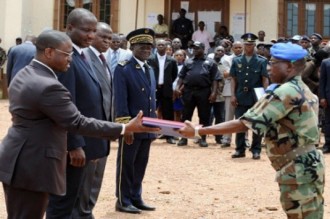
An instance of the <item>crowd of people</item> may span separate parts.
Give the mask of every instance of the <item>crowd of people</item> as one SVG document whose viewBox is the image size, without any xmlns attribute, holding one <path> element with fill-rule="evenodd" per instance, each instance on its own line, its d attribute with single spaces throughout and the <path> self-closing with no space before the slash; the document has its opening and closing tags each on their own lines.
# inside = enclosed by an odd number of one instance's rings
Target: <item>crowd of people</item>
<svg viewBox="0 0 330 219">
<path fill-rule="evenodd" d="M 93 210 L 100 191 L 107 158 L 110 152 L 110 141 L 118 138 L 119 147 L 117 157 L 116 182 L 116 210 L 128 213 L 139 213 L 156 209 L 144 202 L 142 195 L 142 182 L 147 168 L 150 146 L 155 138 L 164 138 L 169 145 L 188 146 L 188 138 L 193 136 L 200 147 L 208 147 L 207 134 L 214 134 L 215 142 L 223 147 L 230 147 L 232 143 L 232 133 L 237 131 L 233 159 L 245 157 L 248 148 L 254 160 L 260 159 L 263 137 L 267 148 L 267 154 L 275 170 L 282 174 L 277 179 L 280 185 L 282 206 L 288 216 L 301 219 L 300 214 L 309 216 L 303 218 L 322 218 L 323 212 L 324 165 L 322 155 L 315 149 L 319 143 L 321 129 L 325 137 L 322 153 L 330 153 L 330 75 L 330 45 L 324 43 L 321 35 L 317 33 L 307 36 L 296 35 L 288 39 L 282 38 L 266 41 L 266 32 L 261 30 L 257 34 L 245 33 L 236 42 L 226 26 L 220 26 L 214 37 L 205 29 L 205 21 L 199 21 L 198 28 L 194 31 L 192 21 L 185 17 L 186 9 L 180 9 L 180 17 L 173 22 L 170 31 L 161 14 L 157 16 L 158 23 L 152 28 L 139 28 L 126 35 L 113 32 L 108 24 L 101 22 L 88 10 L 76 8 L 67 17 L 66 33 L 51 30 L 42 33 L 37 37 L 29 34 L 23 43 L 10 49 L 8 56 L 0 51 L 0 58 L 8 59 L 7 68 L 10 110 L 14 122 L 0 147 L 0 179 L 3 183 L 9 218 L 42 218 L 46 211 L 46 218 L 93 218 Z M 141 116 L 184 122 L 191 119 L 196 108 L 200 127 L 188 122 L 179 132 L 185 137 L 179 139 L 174 136 L 157 136 L 154 132 L 160 129 L 142 126 Z M 27 169 L 22 159 L 26 159 L 32 169 L 44 164 L 43 184 L 36 182 L 35 173 Z M 255 91 L 261 88 L 267 94 L 259 98 Z M 32 155 L 37 151 L 44 150 L 44 156 Z M 304 165 L 311 162 L 315 164 L 312 169 Z M 252 143 L 249 142 L 249 130 L 252 130 Z M 292 184 L 299 185 L 295 190 L 289 190 Z M 42 132 L 44 140 L 35 140 Z M 31 197 L 36 204 L 31 206 Z M 311 173 L 304 178 L 305 171 Z M 312 125 L 308 130 L 305 125 Z"/>
</svg>

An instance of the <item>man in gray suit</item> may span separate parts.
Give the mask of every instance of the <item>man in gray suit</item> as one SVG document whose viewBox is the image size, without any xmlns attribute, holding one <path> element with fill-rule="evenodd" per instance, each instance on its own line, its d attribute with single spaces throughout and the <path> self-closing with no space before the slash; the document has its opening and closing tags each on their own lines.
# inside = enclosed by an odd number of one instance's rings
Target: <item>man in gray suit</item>
<svg viewBox="0 0 330 219">
<path fill-rule="evenodd" d="M 36 52 L 35 43 L 36 37 L 33 35 L 27 35 L 24 43 L 16 46 L 11 49 L 8 55 L 7 68 L 8 87 L 14 77 L 19 71 L 20 70 L 30 63 L 31 61 L 34 57 Z"/>
<path fill-rule="evenodd" d="M 0 145 L 0 180 L 3 184 L 8 219 L 25 218 L 42 219 L 48 203 L 49 194 L 62 195 L 66 193 L 65 176 L 67 149 L 66 143 L 67 131 L 107 139 L 116 138 L 125 133 L 155 131 L 159 130 L 142 126 L 142 111 L 126 125 L 108 122 L 82 116 L 72 101 L 69 91 L 58 81 L 54 71 L 66 71 L 70 65 L 72 52 L 72 43 L 69 37 L 63 33 L 51 30 L 41 33 L 36 42 L 37 51 L 35 59 L 16 76 L 9 87 L 9 109 L 12 115 L 12 125 L 9 129 L 7 134 Z"/>
<path fill-rule="evenodd" d="M 112 28 L 107 24 L 100 21 L 97 25 L 95 37 L 90 47 L 83 50 L 86 55 L 86 58 L 93 72 L 96 76 L 100 85 L 102 96 L 102 100 L 99 104 L 103 106 L 104 115 L 107 121 L 111 121 L 112 119 L 111 115 L 112 109 L 112 77 L 105 58 L 103 54 L 109 48 L 112 32 Z M 80 190 L 78 194 L 72 214 L 72 219 L 80 219 L 78 218 L 90 219 L 94 218 L 92 211 L 96 203 L 101 187 L 102 182 L 107 159 L 107 155 L 95 160 L 86 161 L 86 166 L 84 169 L 83 176 L 80 185 Z M 109 150 L 110 152 L 110 142 L 108 142 Z"/>
</svg>

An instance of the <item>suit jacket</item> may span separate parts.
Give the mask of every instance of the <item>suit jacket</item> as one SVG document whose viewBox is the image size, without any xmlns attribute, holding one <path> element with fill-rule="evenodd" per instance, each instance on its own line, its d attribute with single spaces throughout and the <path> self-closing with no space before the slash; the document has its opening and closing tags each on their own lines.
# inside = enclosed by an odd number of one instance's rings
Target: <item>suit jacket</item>
<svg viewBox="0 0 330 219">
<path fill-rule="evenodd" d="M 46 67 L 38 62 L 32 61 L 29 65 L 22 70 L 14 79 L 9 88 L 9 110 L 12 115 L 12 125 L 9 129 L 7 134 L 0 145 L 0 181 L 17 188 L 50 193 L 62 196 L 65 192 L 65 175 L 67 155 L 67 130 L 84 135 L 107 138 L 119 137 L 122 129 L 121 125 L 116 124 L 84 117 L 78 110 L 72 101 L 69 91 L 56 79 L 54 74 Z"/>
<path fill-rule="evenodd" d="M 172 98 L 173 96 L 173 83 L 177 77 L 178 71 L 177 64 L 175 59 L 169 56 L 166 56 L 164 67 L 164 78 L 163 91 L 162 95 L 163 97 Z M 154 71 L 155 75 L 156 84 L 158 84 L 159 74 L 159 61 L 157 55 L 158 54 L 153 54 L 148 60 L 150 64 Z"/>
<path fill-rule="evenodd" d="M 320 71 L 319 91 L 319 99 L 326 99 L 329 105 L 330 103 L 330 58 L 326 58 L 328 59 L 323 60 L 321 64 Z"/>
<path fill-rule="evenodd" d="M 8 87 L 10 83 L 10 82 L 19 71 L 20 70 L 29 64 L 34 57 L 36 52 L 36 48 L 34 44 L 31 43 L 33 42 L 25 42 L 21 44 L 16 46 L 11 49 L 8 55 L 7 67 L 7 71 Z"/>
<path fill-rule="evenodd" d="M 128 62 L 119 63 L 114 73 L 114 92 L 115 94 L 114 99 L 115 115 L 116 121 L 120 121 L 122 118 L 129 117 L 135 117 L 141 109 L 144 116 L 156 118 L 156 102 L 155 97 L 156 83 L 154 73 L 151 67 L 149 65 L 149 70 L 151 79 L 151 83 L 150 85 L 145 73 L 133 56 Z M 150 138 L 154 138 L 157 136 L 155 134 L 145 133 L 140 133 L 138 134 L 134 134 L 135 138 L 144 139 Z"/>
<path fill-rule="evenodd" d="M 86 60 L 83 59 L 76 49 L 74 49 L 74 53 L 72 57 L 72 61 L 67 72 L 58 75 L 59 80 L 71 93 L 73 102 L 75 103 L 79 111 L 85 116 L 103 120 L 106 120 L 106 115 L 103 109 L 103 105 L 102 104 L 103 100 L 101 87 L 98 78 Z M 109 154 L 109 143 L 104 139 L 85 137 L 81 135 L 68 132 L 68 151 L 75 149 L 79 147 L 83 147 L 86 156 L 86 160 L 91 160 L 104 157 Z"/>
<path fill-rule="evenodd" d="M 110 70 L 107 64 L 107 66 L 108 72 L 106 72 L 104 67 L 99 58 L 90 48 L 88 48 L 83 51 L 86 51 L 86 57 L 92 69 L 98 80 L 99 84 L 101 88 L 103 104 L 103 110 L 106 117 L 106 120 L 110 121 L 111 119 L 112 99 L 112 78 Z M 108 74 L 110 74 L 110 81 L 108 75 Z"/>
</svg>

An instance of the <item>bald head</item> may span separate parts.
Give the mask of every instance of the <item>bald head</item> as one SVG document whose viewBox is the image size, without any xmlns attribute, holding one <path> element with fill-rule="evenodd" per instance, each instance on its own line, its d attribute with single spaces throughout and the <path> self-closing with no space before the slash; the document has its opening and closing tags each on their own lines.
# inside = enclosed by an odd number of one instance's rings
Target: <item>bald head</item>
<svg viewBox="0 0 330 219">
<path fill-rule="evenodd" d="M 96 23 L 97 21 L 97 20 L 94 14 L 90 11 L 83 8 L 77 8 L 73 10 L 72 10 L 68 16 L 67 21 L 67 25 L 71 24 L 72 25 L 78 25 L 84 22 L 85 19 L 90 19 L 95 20 Z"/>
</svg>

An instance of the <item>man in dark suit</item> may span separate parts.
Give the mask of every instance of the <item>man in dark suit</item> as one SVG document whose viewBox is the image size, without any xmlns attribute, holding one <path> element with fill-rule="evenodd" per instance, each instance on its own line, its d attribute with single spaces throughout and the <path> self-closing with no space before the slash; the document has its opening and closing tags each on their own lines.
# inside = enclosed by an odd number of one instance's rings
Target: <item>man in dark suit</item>
<svg viewBox="0 0 330 219">
<path fill-rule="evenodd" d="M 330 60 L 329 58 L 324 60 L 323 61 L 320 68 L 319 92 L 320 106 L 325 109 L 324 110 L 325 118 L 323 129 L 323 131 L 325 139 L 325 143 L 323 146 L 323 153 L 330 153 L 330 88 L 329 90 L 330 84 Z"/>
<path fill-rule="evenodd" d="M 98 103 L 98 104 L 103 106 L 104 117 L 105 117 L 107 121 L 111 121 L 112 103 L 112 77 L 104 56 L 102 53 L 106 52 L 109 47 L 110 39 L 111 41 L 112 30 L 108 24 L 102 22 L 98 22 L 95 37 L 90 47 L 83 50 L 88 62 L 96 76 L 102 92 L 102 102 Z M 94 218 L 92 211 L 96 203 L 100 191 L 107 159 L 107 155 L 101 158 L 87 162 L 84 170 L 77 199 L 73 210 L 72 219 L 85 218 Z M 107 142 L 108 145 L 111 142 Z"/>
<path fill-rule="evenodd" d="M 154 71 L 157 87 L 156 95 L 157 103 L 157 109 L 158 117 L 167 120 L 174 120 L 173 99 L 173 83 L 177 76 L 178 70 L 176 60 L 170 56 L 166 55 L 166 44 L 165 40 L 161 39 L 156 42 L 156 46 L 157 52 L 149 58 L 149 62 Z M 176 143 L 173 137 L 169 136 L 165 136 L 167 143 L 172 144 Z"/>
<path fill-rule="evenodd" d="M 68 15 L 66 32 L 73 42 L 73 53 L 71 66 L 66 73 L 59 74 L 59 81 L 69 90 L 78 109 L 83 115 L 103 120 L 107 120 L 103 107 L 103 96 L 101 86 L 95 73 L 87 61 L 85 51 L 82 50 L 90 45 L 95 37 L 97 22 L 96 17 L 88 10 L 81 8 L 76 8 Z M 68 153 L 67 174 L 67 192 L 65 196 L 50 195 L 49 204 L 47 210 L 47 218 L 71 218 L 72 213 L 79 191 L 79 187 L 82 182 L 83 174 L 86 166 L 90 161 L 105 157 L 109 154 L 110 147 L 108 140 L 86 137 L 72 133 L 68 133 L 68 142 L 67 147 Z"/>
<path fill-rule="evenodd" d="M 67 151 L 66 144 L 66 131 L 102 138 L 116 138 L 127 132 L 142 131 L 149 131 L 150 129 L 141 125 L 142 113 L 125 125 L 87 118 L 80 113 L 72 101 L 69 91 L 58 81 L 54 71 L 66 71 L 70 65 L 72 52 L 72 42 L 68 36 L 58 31 L 51 30 L 41 33 L 36 42 L 37 51 L 35 59 L 16 76 L 9 87 L 9 109 L 11 113 L 13 123 L 0 145 L 0 180 L 3 184 L 8 219 L 25 218 L 42 219 L 48 203 L 49 194 L 62 195 L 66 193 L 65 178 L 65 172 Z"/>
<path fill-rule="evenodd" d="M 154 34 L 153 30 L 145 28 L 141 28 L 131 32 L 127 36 L 133 52 L 133 57 L 128 61 L 119 63 L 116 68 L 114 74 L 115 109 L 116 121 L 126 122 L 137 114 L 141 109 L 146 117 L 156 117 L 156 106 L 155 95 L 156 83 L 153 70 L 146 62 L 151 53 Z M 155 134 L 142 133 L 137 135 L 127 134 L 122 138 L 119 139 L 119 145 L 117 159 L 116 184 L 116 195 L 118 199 L 116 205 L 116 210 L 129 213 L 139 213 L 143 210 L 154 210 L 156 209 L 145 204 L 142 198 L 142 184 L 148 161 L 151 142 L 156 138 Z"/>
<path fill-rule="evenodd" d="M 8 87 L 10 83 L 10 82 L 19 71 L 20 70 L 30 63 L 33 58 L 34 58 L 36 51 L 35 45 L 34 45 L 36 38 L 34 35 L 27 35 L 24 43 L 16 46 L 11 49 L 8 55 L 7 67 L 7 71 Z"/>
</svg>

